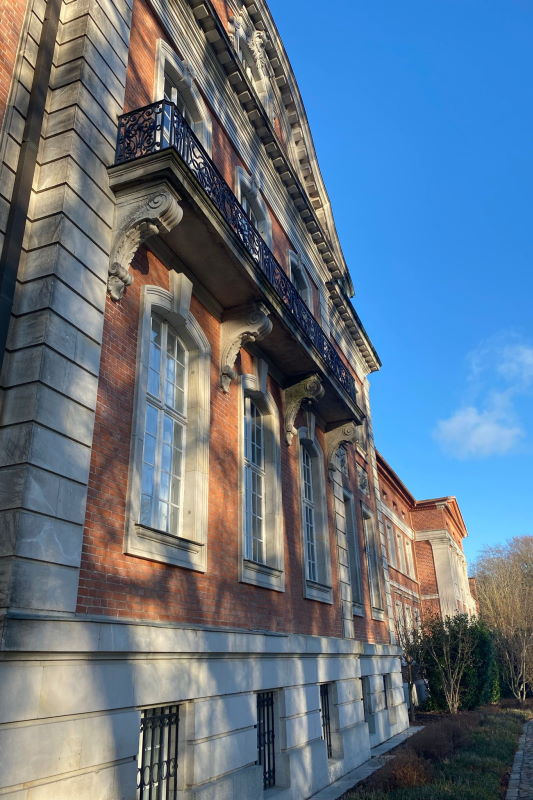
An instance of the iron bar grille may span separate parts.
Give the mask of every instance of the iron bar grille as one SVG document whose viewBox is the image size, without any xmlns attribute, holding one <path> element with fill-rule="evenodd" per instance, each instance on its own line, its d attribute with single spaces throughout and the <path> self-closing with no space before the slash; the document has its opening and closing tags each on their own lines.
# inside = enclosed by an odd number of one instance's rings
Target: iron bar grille
<svg viewBox="0 0 533 800">
<path fill-rule="evenodd" d="M 178 743 L 179 715 L 179 706 L 175 705 L 143 710 L 140 727 L 140 739 L 137 780 L 137 800 L 175 800 L 177 795 Z"/>
<path fill-rule="evenodd" d="M 254 262 L 257 268 L 266 278 L 305 336 L 324 360 L 330 371 L 350 398 L 356 402 L 356 395 L 354 379 L 296 289 L 281 267 L 205 150 L 174 104 L 168 101 L 160 101 L 120 116 L 119 121 L 115 163 L 120 164 L 171 148 L 176 152 L 221 214 Z"/>
<path fill-rule="evenodd" d="M 275 744 L 274 721 L 274 692 L 262 692 L 257 694 L 257 736 L 258 762 L 263 768 L 263 786 L 266 789 L 275 785 Z"/>
<path fill-rule="evenodd" d="M 332 758 L 332 745 L 331 732 L 330 709 L 329 684 L 322 684 L 320 687 L 320 700 L 321 712 L 322 732 L 322 736 L 327 746 L 327 752 L 328 758 Z"/>
</svg>

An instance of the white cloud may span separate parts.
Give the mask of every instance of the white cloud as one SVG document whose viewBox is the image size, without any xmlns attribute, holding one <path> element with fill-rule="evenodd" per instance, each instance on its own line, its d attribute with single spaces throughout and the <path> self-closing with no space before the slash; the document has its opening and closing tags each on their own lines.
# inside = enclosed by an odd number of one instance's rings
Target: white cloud
<svg viewBox="0 0 533 800">
<path fill-rule="evenodd" d="M 434 434 L 435 438 L 439 441 L 444 450 L 451 455 L 461 459 L 505 454 L 512 451 L 524 434 L 523 429 L 518 425 L 513 423 L 511 416 L 500 412 L 494 408 L 479 411 L 476 407 L 466 406 L 459 409 L 449 418 L 438 422 Z"/>
<path fill-rule="evenodd" d="M 514 451 L 526 434 L 515 410 L 516 400 L 520 395 L 529 394 L 533 386 L 533 347 L 523 342 L 515 334 L 501 334 L 486 341 L 467 355 L 467 371 L 463 401 L 458 409 L 448 417 L 439 421 L 433 432 L 434 437 L 448 454 L 460 459 L 481 458 L 493 455 L 502 455 Z"/>
</svg>

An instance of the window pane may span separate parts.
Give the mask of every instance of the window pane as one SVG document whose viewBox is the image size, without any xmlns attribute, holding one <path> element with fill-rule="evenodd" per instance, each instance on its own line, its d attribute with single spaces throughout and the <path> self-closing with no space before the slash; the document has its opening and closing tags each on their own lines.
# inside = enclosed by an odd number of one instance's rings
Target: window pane
<svg viewBox="0 0 533 800">
<path fill-rule="evenodd" d="M 178 535 L 179 527 L 182 471 L 184 467 L 184 423 L 174 417 L 174 411 L 182 411 L 186 403 L 185 394 L 186 351 L 175 333 L 166 322 L 152 315 L 150 339 L 150 363 L 148 379 L 148 393 L 154 397 L 146 406 L 141 483 L 141 499 L 140 522 Z M 163 379 L 163 403 L 160 398 L 161 375 Z M 170 406 L 169 412 L 165 413 L 165 406 Z"/>
</svg>

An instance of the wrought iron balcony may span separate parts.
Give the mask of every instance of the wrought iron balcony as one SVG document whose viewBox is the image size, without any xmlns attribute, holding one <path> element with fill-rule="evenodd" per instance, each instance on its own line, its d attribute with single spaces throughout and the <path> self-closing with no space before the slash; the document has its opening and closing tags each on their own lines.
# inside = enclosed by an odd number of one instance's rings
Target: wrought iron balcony
<svg viewBox="0 0 533 800">
<path fill-rule="evenodd" d="M 259 270 L 266 278 L 301 331 L 325 362 L 330 372 L 352 400 L 356 401 L 355 383 L 353 378 L 324 332 L 313 316 L 292 282 L 283 270 L 245 212 L 230 188 L 193 132 L 173 103 L 166 101 L 160 101 L 122 115 L 119 119 L 115 164 L 122 164 L 170 148 L 177 154 L 223 217 Z"/>
</svg>

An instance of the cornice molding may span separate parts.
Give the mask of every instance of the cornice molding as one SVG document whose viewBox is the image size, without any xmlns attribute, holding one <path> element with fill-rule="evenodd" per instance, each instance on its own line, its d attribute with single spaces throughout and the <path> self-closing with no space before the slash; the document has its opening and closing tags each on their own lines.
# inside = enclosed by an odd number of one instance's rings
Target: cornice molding
<svg viewBox="0 0 533 800">
<path fill-rule="evenodd" d="M 183 215 L 183 211 L 179 204 L 180 198 L 165 181 L 157 185 L 150 185 L 142 192 L 137 188 L 132 192 L 121 192 L 118 197 L 115 212 L 114 234 L 110 257 L 108 284 L 108 291 L 114 302 L 121 299 L 127 286 L 133 282 L 133 277 L 130 273 L 131 262 L 140 245 L 152 236 L 162 233 L 167 233 L 179 224 Z"/>
<path fill-rule="evenodd" d="M 240 349 L 244 344 L 257 341 L 268 335 L 272 329 L 272 322 L 269 318 L 270 311 L 265 304 L 259 302 L 247 306 L 235 308 L 225 313 L 221 327 L 221 356 L 220 379 L 221 387 L 225 393 L 229 392 L 231 382 L 236 376 L 234 365 Z"/>
</svg>

